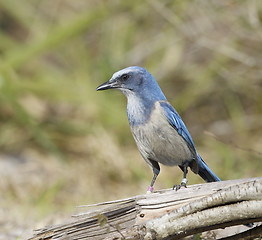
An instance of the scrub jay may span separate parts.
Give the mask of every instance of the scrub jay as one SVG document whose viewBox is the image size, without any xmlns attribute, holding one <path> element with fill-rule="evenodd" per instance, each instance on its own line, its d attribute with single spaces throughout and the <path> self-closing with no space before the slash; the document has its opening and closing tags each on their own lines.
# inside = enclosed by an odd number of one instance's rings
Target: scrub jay
<svg viewBox="0 0 262 240">
<path fill-rule="evenodd" d="M 182 181 L 180 185 L 174 185 L 177 191 L 181 186 L 186 187 L 187 181 L 186 177 L 187 173 L 187 168 L 190 167 L 193 172 L 199 175 L 207 182 L 221 181 L 211 170 L 197 152 L 190 134 L 180 116 L 167 100 L 155 79 L 147 70 L 141 67 L 133 66 L 121 70 L 113 74 L 111 79 L 98 87 L 96 90 L 119 89 L 127 98 L 127 114 L 132 134 L 139 150 L 142 156 L 153 171 L 154 175 L 147 192 L 153 192 L 153 186 L 160 171 L 159 163 L 169 166 L 179 166 L 184 173 Z"/>
</svg>

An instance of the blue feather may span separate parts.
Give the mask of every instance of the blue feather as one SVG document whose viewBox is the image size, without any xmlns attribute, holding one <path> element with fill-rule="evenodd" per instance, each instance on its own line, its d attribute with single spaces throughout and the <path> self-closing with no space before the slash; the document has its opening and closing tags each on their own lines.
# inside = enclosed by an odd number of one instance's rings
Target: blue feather
<svg viewBox="0 0 262 240">
<path fill-rule="evenodd" d="M 205 162 L 197 152 L 191 136 L 189 132 L 181 118 L 174 108 L 166 101 L 161 101 L 160 104 L 162 108 L 163 108 L 169 123 L 178 133 L 184 139 L 191 150 L 192 154 L 198 159 L 198 165 L 199 171 L 198 173 L 205 181 L 210 182 L 217 181 L 221 181 L 213 172 L 207 165 Z"/>
<path fill-rule="evenodd" d="M 189 132 L 181 118 L 174 108 L 166 101 L 161 101 L 160 104 L 161 106 L 164 110 L 169 123 L 178 133 L 180 135 L 181 135 L 188 145 L 193 153 L 196 153 L 196 150 L 191 136 Z"/>
</svg>

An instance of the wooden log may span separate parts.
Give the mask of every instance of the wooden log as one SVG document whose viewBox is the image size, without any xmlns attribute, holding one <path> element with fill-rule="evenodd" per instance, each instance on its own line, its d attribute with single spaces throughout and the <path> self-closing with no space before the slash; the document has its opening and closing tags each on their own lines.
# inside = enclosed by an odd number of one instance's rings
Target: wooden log
<svg viewBox="0 0 262 240">
<path fill-rule="evenodd" d="M 243 179 L 192 185 L 177 191 L 170 189 L 158 191 L 151 194 L 141 195 L 119 200 L 97 204 L 81 206 L 81 212 L 71 218 L 68 222 L 54 226 L 50 226 L 37 230 L 30 240 L 35 240 L 68 239 L 115 239 L 179 239 L 190 235 L 241 224 L 255 223 L 262 221 L 262 177 L 259 178 Z M 244 233 L 237 233 L 249 236 L 251 233 L 256 236 L 262 236 L 262 227 L 258 224 L 251 228 L 243 226 Z"/>
</svg>

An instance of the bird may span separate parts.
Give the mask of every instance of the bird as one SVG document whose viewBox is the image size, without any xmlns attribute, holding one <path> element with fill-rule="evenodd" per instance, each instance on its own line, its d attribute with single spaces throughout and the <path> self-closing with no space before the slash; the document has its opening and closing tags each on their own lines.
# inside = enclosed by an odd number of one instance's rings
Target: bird
<svg viewBox="0 0 262 240">
<path fill-rule="evenodd" d="M 152 193 L 154 190 L 153 186 L 160 171 L 159 163 L 168 166 L 179 166 L 183 173 L 183 178 L 180 185 L 174 185 L 173 189 L 179 190 L 182 187 L 187 187 L 187 181 L 188 166 L 196 174 L 200 175 L 206 182 L 212 182 L 221 181 L 201 157 L 196 150 L 193 140 L 188 130 L 181 117 L 168 101 L 162 91 L 152 74 L 143 67 L 135 66 L 130 66 L 114 73 L 111 79 L 96 88 L 97 91 L 112 89 L 118 89 L 127 97 L 127 115 L 132 135 L 139 151 L 146 162 L 151 168 L 153 172 L 153 177 L 150 185 L 147 190 L 147 193 Z"/>
</svg>

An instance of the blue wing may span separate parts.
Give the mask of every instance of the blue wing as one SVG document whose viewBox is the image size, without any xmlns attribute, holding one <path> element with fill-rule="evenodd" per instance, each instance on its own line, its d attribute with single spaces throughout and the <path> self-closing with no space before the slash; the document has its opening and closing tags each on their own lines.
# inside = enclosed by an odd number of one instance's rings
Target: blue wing
<svg viewBox="0 0 262 240">
<path fill-rule="evenodd" d="M 163 109 L 164 109 L 165 113 L 170 125 L 177 131 L 179 135 L 181 135 L 188 145 L 191 150 L 193 154 L 196 154 L 196 150 L 191 136 L 184 123 L 179 115 L 173 107 L 167 102 L 161 101 L 160 104 Z"/>
<path fill-rule="evenodd" d="M 179 135 L 183 137 L 190 149 L 193 154 L 198 161 L 199 172 L 197 173 L 207 182 L 220 181 L 220 180 L 207 165 L 203 159 L 201 157 L 196 151 L 192 138 L 184 123 L 179 115 L 176 111 L 168 102 L 162 101 L 161 100 L 160 104 L 163 109 L 164 109 L 165 113 L 170 125 L 177 131 Z"/>
</svg>

